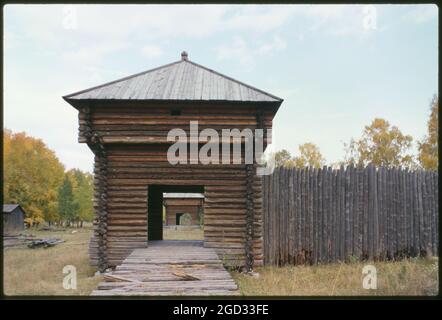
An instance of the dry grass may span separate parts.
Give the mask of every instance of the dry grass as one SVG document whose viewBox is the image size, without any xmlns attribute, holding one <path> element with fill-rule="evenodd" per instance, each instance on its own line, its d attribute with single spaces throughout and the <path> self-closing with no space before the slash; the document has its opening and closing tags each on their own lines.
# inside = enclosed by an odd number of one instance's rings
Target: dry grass
<svg viewBox="0 0 442 320">
<path fill-rule="evenodd" d="M 310 266 L 263 267 L 256 270 L 259 274 L 259 279 L 236 272 L 231 272 L 240 289 L 241 294 L 251 296 L 265 295 L 288 296 L 347 296 L 358 295 L 381 296 L 412 295 L 438 295 L 438 258 L 417 258 L 394 262 L 382 262 L 338 264 Z M 362 269 L 367 263 L 375 266 L 377 270 L 377 290 L 362 289 L 362 282 L 363 278 Z"/>
<path fill-rule="evenodd" d="M 204 238 L 204 234 L 203 229 L 199 227 L 189 226 L 181 226 L 176 228 L 174 227 L 167 227 L 163 228 L 163 239 L 166 240 L 203 240 Z"/>
<path fill-rule="evenodd" d="M 90 228 L 84 228 L 82 229 L 68 229 L 64 232 L 43 232 L 32 230 L 28 230 L 21 233 L 32 234 L 39 238 L 48 237 L 55 237 L 64 239 L 67 242 L 46 249 L 42 248 L 37 249 L 21 248 L 12 248 L 4 250 L 4 291 L 5 295 L 88 295 L 97 285 L 102 276 L 94 276 L 96 269 L 89 266 L 88 247 L 88 241 L 92 232 Z M 67 290 L 62 287 L 63 276 L 63 267 L 67 265 L 72 265 L 76 267 L 77 275 L 77 290 Z M 72 230 L 78 231 L 73 235 Z"/>
<path fill-rule="evenodd" d="M 4 249 L 4 293 L 9 296 L 22 295 L 89 295 L 102 279 L 102 276 L 94 276 L 97 268 L 89 267 L 88 242 L 92 232 L 91 228 L 76 229 L 74 228 L 59 232 L 27 230 L 20 233 L 24 234 L 33 234 L 37 238 L 54 237 L 64 239 L 66 242 L 50 248 L 30 249 L 26 247 Z M 183 228 L 179 230 L 168 229 L 164 231 L 164 238 L 171 240 L 203 240 L 203 230 L 199 228 Z M 72 265 L 76 267 L 77 275 L 77 290 L 65 290 L 62 285 L 64 275 L 63 267 L 67 265 Z"/>
<path fill-rule="evenodd" d="M 362 288 L 362 269 L 367 263 L 356 262 L 347 264 L 338 264 L 311 266 L 263 267 L 256 270 L 259 274 L 259 279 L 236 272 L 231 272 L 243 295 L 254 296 L 260 295 L 293 296 L 336 296 L 367 295 L 436 295 L 438 291 L 438 258 L 420 258 L 404 260 L 397 262 L 379 262 L 371 263 L 377 267 L 378 290 L 367 290 Z M 48 249 L 39 249 L 17 248 L 4 250 L 4 294 L 9 295 L 87 295 L 101 282 L 102 276 L 94 276 L 96 269 L 89 266 L 89 260 L 87 250 L 91 229 L 85 229 L 69 229 L 65 232 L 51 232 L 25 231 L 40 237 L 56 237 L 63 238 L 67 242 Z M 164 228 L 164 239 L 203 240 L 203 229 L 177 230 Z M 62 271 L 65 265 L 74 265 L 77 270 L 77 290 L 66 290 L 61 286 L 64 275 Z M 78 230 L 72 235 L 72 230 Z"/>
</svg>

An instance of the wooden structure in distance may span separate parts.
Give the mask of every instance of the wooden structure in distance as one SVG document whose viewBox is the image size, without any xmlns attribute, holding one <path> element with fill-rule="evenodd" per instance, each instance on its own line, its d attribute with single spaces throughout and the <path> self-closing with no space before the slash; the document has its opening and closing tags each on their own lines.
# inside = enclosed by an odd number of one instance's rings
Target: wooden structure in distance
<svg viewBox="0 0 442 320">
<path fill-rule="evenodd" d="M 21 206 L 17 204 L 3 204 L 3 231 L 4 233 L 24 230 L 24 223 L 25 213 Z"/>
<path fill-rule="evenodd" d="M 202 220 L 204 199 L 204 195 L 197 193 L 167 193 L 163 195 L 163 204 L 165 208 L 165 225 L 167 226 L 180 225 L 180 219 L 183 214 L 189 214 L 191 219 L 190 221 L 190 225 L 199 225 Z"/>
</svg>

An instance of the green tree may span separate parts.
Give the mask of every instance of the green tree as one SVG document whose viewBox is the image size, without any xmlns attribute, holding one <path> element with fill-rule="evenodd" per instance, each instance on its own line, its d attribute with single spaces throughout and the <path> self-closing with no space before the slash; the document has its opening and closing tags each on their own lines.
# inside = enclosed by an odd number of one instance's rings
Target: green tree
<svg viewBox="0 0 442 320">
<path fill-rule="evenodd" d="M 287 161 L 291 160 L 291 156 L 290 152 L 285 149 L 283 149 L 281 150 L 276 152 L 275 155 L 275 166 L 278 167 L 283 166 L 285 165 Z"/>
<path fill-rule="evenodd" d="M 73 191 L 72 186 L 71 180 L 68 175 L 66 175 L 62 185 L 59 190 L 58 197 L 58 211 L 61 218 L 69 227 L 75 220 L 77 215 L 78 209 L 78 203 L 74 199 Z"/>
<path fill-rule="evenodd" d="M 85 173 L 78 169 L 73 169 L 68 172 L 73 188 L 74 201 L 77 205 L 78 209 L 75 216 L 75 221 L 82 227 L 84 221 L 93 221 L 93 177 L 90 173 Z"/>
<path fill-rule="evenodd" d="M 284 166 L 282 167 L 290 168 L 294 167 L 301 168 L 306 166 L 310 166 L 318 168 L 324 165 L 325 161 L 318 147 L 314 144 L 309 142 L 298 146 L 299 152 L 299 156 L 292 157 L 289 151 L 284 149 L 279 151 L 275 153 L 275 165 L 278 167 Z"/>
<path fill-rule="evenodd" d="M 343 144 L 346 152 L 345 163 L 360 166 L 365 166 L 369 163 L 379 166 L 387 166 L 385 167 L 399 166 L 412 167 L 414 163 L 412 155 L 409 153 L 412 143 L 412 137 L 408 135 L 404 135 L 397 126 L 391 126 L 389 122 L 380 118 L 375 118 L 370 125 L 365 126 L 361 139 L 351 139 L 349 144 Z"/>
<path fill-rule="evenodd" d="M 434 170 L 438 170 L 438 105 L 438 96 L 434 95 L 430 105 L 430 117 L 427 124 L 428 126 L 428 132 L 426 136 L 418 143 L 418 149 L 419 153 L 418 158 L 420 165 L 425 169 Z"/>
<path fill-rule="evenodd" d="M 3 183 L 4 203 L 16 203 L 21 205 L 24 209 L 27 215 L 27 221 L 37 224 L 45 220 L 49 222 L 58 220 L 57 205 L 57 191 L 63 180 L 64 171 L 64 167 L 58 159 L 53 151 L 48 148 L 41 140 L 28 136 L 25 132 L 14 133 L 10 130 L 4 128 L 3 135 L 3 159 L 4 163 L 3 174 Z"/>
</svg>

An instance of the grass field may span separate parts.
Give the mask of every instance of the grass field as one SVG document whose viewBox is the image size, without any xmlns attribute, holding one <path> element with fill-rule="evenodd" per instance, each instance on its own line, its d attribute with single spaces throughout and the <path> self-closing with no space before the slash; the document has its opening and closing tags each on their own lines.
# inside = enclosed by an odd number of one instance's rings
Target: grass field
<svg viewBox="0 0 442 320">
<path fill-rule="evenodd" d="M 242 295 L 312 296 L 373 295 L 434 295 L 438 293 L 438 258 L 420 258 L 394 262 L 372 263 L 377 268 L 378 290 L 367 290 L 362 288 L 362 267 L 368 263 L 337 264 L 312 266 L 264 267 L 256 270 L 259 274 L 259 279 L 237 272 L 232 272 L 233 277 L 238 284 Z M 4 250 L 4 294 L 9 295 L 88 295 L 97 285 L 101 280 L 102 276 L 94 276 L 96 270 L 89 266 L 88 249 L 88 241 L 91 234 L 91 228 L 69 229 L 63 232 L 44 232 L 29 230 L 22 232 L 28 234 L 34 234 L 37 238 L 50 237 L 58 237 L 67 241 L 52 248 L 42 249 L 15 248 Z M 170 230 L 164 230 L 164 239 L 203 239 L 202 230 Z M 67 265 L 72 265 L 76 267 L 77 273 L 77 290 L 65 290 L 62 285 L 64 275 L 62 268 Z"/>
<path fill-rule="evenodd" d="M 96 270 L 89 266 L 88 255 L 88 243 L 91 233 L 91 228 L 74 229 L 58 232 L 44 232 L 32 230 L 27 230 L 20 233 L 27 234 L 34 234 L 37 238 L 52 237 L 63 238 L 67 242 L 48 248 L 30 249 L 26 247 L 20 248 L 9 248 L 4 250 L 4 291 L 5 295 L 88 295 L 101 279 L 101 276 L 94 276 Z M 63 267 L 67 265 L 72 265 L 76 267 L 77 275 L 77 290 L 66 290 L 63 287 Z"/>
<path fill-rule="evenodd" d="M 236 272 L 231 273 L 239 286 L 242 294 L 252 296 L 264 295 L 273 296 L 337 296 L 368 295 L 372 296 L 423 295 L 438 295 L 438 258 L 417 258 L 393 262 L 371 262 L 363 263 L 357 262 L 346 264 L 337 264 L 309 266 L 263 267 L 256 270 L 259 274 L 258 278 L 253 277 Z M 367 264 L 375 265 L 377 272 L 377 289 L 364 290 L 362 286 L 363 278 L 362 269 Z"/>
</svg>

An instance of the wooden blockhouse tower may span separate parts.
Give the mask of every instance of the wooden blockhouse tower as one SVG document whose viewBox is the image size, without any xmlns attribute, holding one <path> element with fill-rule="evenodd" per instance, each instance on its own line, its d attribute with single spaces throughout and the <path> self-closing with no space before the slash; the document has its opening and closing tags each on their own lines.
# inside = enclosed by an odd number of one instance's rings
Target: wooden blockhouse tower
<svg viewBox="0 0 442 320">
<path fill-rule="evenodd" d="M 162 240 L 162 196 L 164 192 L 191 192 L 204 194 L 204 246 L 214 248 L 226 264 L 243 266 L 249 269 L 263 263 L 263 252 L 261 178 L 256 173 L 257 165 L 240 163 L 214 164 L 189 163 L 172 165 L 168 162 L 167 151 L 172 143 L 166 138 L 170 129 L 179 128 L 189 134 L 189 121 L 198 121 L 198 130 L 212 128 L 221 133 L 221 129 L 269 129 L 272 125 L 272 120 L 283 100 L 277 97 L 190 61 L 184 51 L 180 60 L 163 66 L 62 97 L 79 112 L 79 143 L 86 143 L 95 155 L 94 169 L 95 179 L 94 208 L 95 212 L 94 233 L 90 243 L 90 262 L 101 270 L 120 264 L 135 248 L 148 246 L 150 240 Z M 264 135 L 264 148 L 267 143 Z"/>
</svg>

